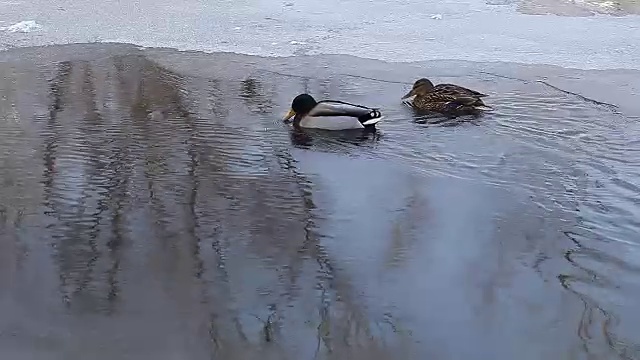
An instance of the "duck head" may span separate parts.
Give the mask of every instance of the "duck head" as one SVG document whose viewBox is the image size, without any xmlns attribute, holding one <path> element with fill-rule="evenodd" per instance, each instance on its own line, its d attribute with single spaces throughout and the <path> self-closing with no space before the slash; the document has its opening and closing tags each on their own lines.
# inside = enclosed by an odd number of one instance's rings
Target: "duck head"
<svg viewBox="0 0 640 360">
<path fill-rule="evenodd" d="M 307 114 L 317 105 L 317 101 L 309 94 L 300 94 L 293 99 L 290 110 L 283 119 L 284 122 L 295 116 L 301 117 Z"/>
<path fill-rule="evenodd" d="M 401 98 L 404 99 L 409 98 L 413 96 L 426 94 L 432 91 L 434 87 L 433 83 L 429 80 L 425 78 L 421 78 L 416 81 L 413 85 L 412 89 L 405 95 Z"/>
</svg>

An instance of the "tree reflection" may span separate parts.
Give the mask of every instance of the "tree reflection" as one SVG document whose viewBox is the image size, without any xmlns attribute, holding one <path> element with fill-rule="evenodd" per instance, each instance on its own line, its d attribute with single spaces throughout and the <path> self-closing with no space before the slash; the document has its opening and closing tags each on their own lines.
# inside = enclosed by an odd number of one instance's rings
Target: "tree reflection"
<svg viewBox="0 0 640 360">
<path fill-rule="evenodd" d="M 247 77 L 236 81 L 182 76 L 138 53 L 90 60 L 65 61 L 55 64 L 54 75 L 48 83 L 48 116 L 41 130 L 43 201 L 50 224 L 45 231 L 51 242 L 58 274 L 60 296 L 72 316 L 103 315 L 127 334 L 139 336 L 163 336 L 169 334 L 198 358 L 231 357 L 299 358 L 300 354 L 337 358 L 371 349 L 384 358 L 392 356 L 372 327 L 380 326 L 379 320 L 371 320 L 359 301 L 348 273 L 339 271 L 323 245 L 321 210 L 315 205 L 313 181 L 299 170 L 290 151 L 257 135 L 246 126 L 236 126 L 235 120 L 270 121 L 260 115 L 271 113 L 277 92 L 260 77 Z M 103 335 L 113 326 L 87 322 Z M 302 335 L 302 344 L 290 343 L 293 335 Z M 318 311 L 305 310 L 311 303 Z M 91 336 L 84 326 L 83 336 Z"/>
</svg>

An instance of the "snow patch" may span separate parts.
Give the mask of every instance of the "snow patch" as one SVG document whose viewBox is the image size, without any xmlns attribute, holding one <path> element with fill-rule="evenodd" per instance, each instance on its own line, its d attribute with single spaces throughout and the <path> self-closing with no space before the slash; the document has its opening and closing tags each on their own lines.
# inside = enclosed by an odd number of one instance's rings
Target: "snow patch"
<svg viewBox="0 0 640 360">
<path fill-rule="evenodd" d="M 33 31 L 37 31 L 43 27 L 35 22 L 36 21 L 30 20 L 26 20 L 28 21 L 22 21 L 14 24 L 7 27 L 0 28 L 0 30 L 2 30 L 13 33 L 17 32 L 28 33 Z"/>
</svg>

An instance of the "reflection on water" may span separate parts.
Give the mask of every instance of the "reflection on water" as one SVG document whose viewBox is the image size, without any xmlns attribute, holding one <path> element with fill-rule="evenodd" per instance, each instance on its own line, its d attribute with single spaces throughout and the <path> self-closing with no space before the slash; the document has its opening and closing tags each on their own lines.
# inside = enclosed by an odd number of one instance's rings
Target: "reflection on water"
<svg viewBox="0 0 640 360">
<path fill-rule="evenodd" d="M 293 145 L 304 148 L 316 147 L 314 149 L 331 149 L 328 151 L 338 151 L 345 146 L 354 145 L 372 144 L 379 140 L 381 135 L 375 128 L 371 129 L 358 129 L 339 131 L 340 132 L 317 129 L 297 129 L 292 127 L 289 131 L 291 141 Z"/>
<path fill-rule="evenodd" d="M 496 110 L 475 122 L 461 122 L 453 126 L 421 126 L 392 94 L 401 94 L 403 85 L 364 78 L 306 78 L 269 71 L 250 71 L 235 63 L 222 64 L 230 71 L 197 76 L 203 60 L 221 67 L 214 55 L 204 60 L 182 54 L 175 68 L 140 51 L 110 55 L 63 61 L 9 62 L 0 66 L 1 159 L 0 256 L 0 347 L 8 359 L 162 359 L 185 358 L 298 359 L 495 358 L 638 358 L 636 298 L 640 295 L 636 232 L 640 229 L 637 174 L 637 125 L 621 115 L 535 83 L 481 77 L 475 85 L 489 91 Z M 289 129 L 277 122 L 293 95 L 302 91 L 376 105 L 386 109 L 386 119 L 380 130 L 337 133 Z"/>
</svg>

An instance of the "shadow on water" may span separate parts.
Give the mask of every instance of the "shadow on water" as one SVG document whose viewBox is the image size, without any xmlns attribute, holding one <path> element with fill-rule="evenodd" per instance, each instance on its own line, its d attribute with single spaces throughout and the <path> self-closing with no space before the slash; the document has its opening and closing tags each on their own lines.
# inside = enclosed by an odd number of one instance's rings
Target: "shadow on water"
<svg viewBox="0 0 640 360">
<path fill-rule="evenodd" d="M 339 152 L 344 151 L 344 148 L 350 146 L 369 145 L 373 144 L 381 138 L 382 134 L 378 129 L 356 129 L 340 131 L 338 132 L 319 129 L 297 129 L 292 127 L 289 131 L 291 142 L 295 146 L 303 148 L 312 148 L 316 150 L 325 149 L 329 151 L 335 151 Z"/>
<path fill-rule="evenodd" d="M 637 232 L 640 228 L 637 175 L 637 125 L 625 117 L 537 83 L 492 77 L 474 70 L 453 75 L 444 64 L 440 77 L 455 76 L 489 92 L 496 111 L 452 126 L 421 126 L 392 94 L 402 94 L 404 83 L 377 81 L 374 72 L 350 78 L 325 73 L 327 59 L 277 60 L 134 49 L 126 47 L 77 45 L 75 52 L 62 47 L 57 54 L 22 56 L 0 65 L 1 161 L 0 254 L 0 350 L 11 359 L 159 359 L 182 358 L 298 359 L 495 358 L 638 358 L 636 299 L 640 294 Z M 386 118 L 378 131 L 333 132 L 289 129 L 277 121 L 294 95 L 302 91 L 385 108 Z M 415 76 L 398 65 L 379 63 L 388 75 Z M 317 78 L 297 73 L 301 69 L 315 73 Z"/>
<path fill-rule="evenodd" d="M 428 126 L 438 126 L 447 127 L 458 126 L 468 124 L 476 125 L 480 125 L 480 123 L 484 114 L 473 116 L 468 115 L 456 117 L 448 117 L 442 116 L 438 114 L 413 114 L 413 121 L 417 124 Z"/>
</svg>

